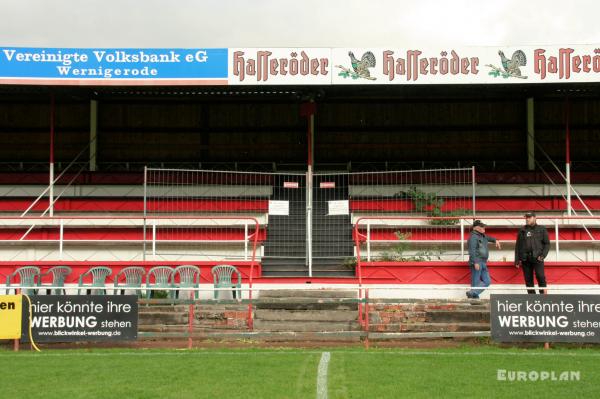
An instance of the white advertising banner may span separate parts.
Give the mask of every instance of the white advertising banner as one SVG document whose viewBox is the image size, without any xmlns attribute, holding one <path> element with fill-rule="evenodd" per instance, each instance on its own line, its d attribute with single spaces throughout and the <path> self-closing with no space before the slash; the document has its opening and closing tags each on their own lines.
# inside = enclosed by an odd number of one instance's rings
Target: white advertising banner
<svg viewBox="0 0 600 399">
<path fill-rule="evenodd" d="M 577 46 L 527 46 L 505 47 L 412 48 L 368 48 L 350 49 L 336 48 L 332 50 L 332 84 L 337 85 L 360 84 L 508 84 L 584 82 L 600 82 L 600 45 L 579 45 Z"/>
<path fill-rule="evenodd" d="M 229 49 L 229 68 L 228 73 L 230 85 L 331 85 L 331 49 L 327 48 L 252 48 L 250 49 Z"/>
</svg>

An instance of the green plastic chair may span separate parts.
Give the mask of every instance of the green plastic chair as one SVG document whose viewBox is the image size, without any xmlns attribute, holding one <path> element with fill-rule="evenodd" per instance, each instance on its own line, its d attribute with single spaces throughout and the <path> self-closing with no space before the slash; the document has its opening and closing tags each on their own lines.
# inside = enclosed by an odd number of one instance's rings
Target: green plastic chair
<svg viewBox="0 0 600 399">
<path fill-rule="evenodd" d="M 139 298 L 141 295 L 141 290 L 143 279 L 146 270 L 142 267 L 138 267 L 134 266 L 132 267 L 127 267 L 123 269 L 115 276 L 114 281 L 114 286 L 115 288 L 114 293 L 116 294 L 119 288 L 123 296 L 125 289 L 135 289 Z M 120 278 L 124 276 L 124 283 L 119 283 Z"/>
<path fill-rule="evenodd" d="M 27 287 L 32 287 L 39 286 L 40 280 L 40 268 L 33 266 L 25 266 L 17 269 L 11 274 L 6 277 L 6 294 L 9 293 L 11 284 L 15 282 L 15 278 L 19 275 L 19 284 L 14 286 L 15 295 L 16 294 L 18 287 L 26 286 Z M 20 293 L 27 295 L 31 295 L 36 293 L 36 289 L 22 289 Z"/>
<path fill-rule="evenodd" d="M 176 287 L 180 289 L 185 288 L 199 288 L 201 270 L 197 266 L 191 265 L 182 265 L 175 268 L 173 276 L 173 282 Z M 197 299 L 199 298 L 199 291 L 195 290 L 194 293 L 194 298 Z M 175 281 L 177 275 L 179 275 L 179 283 L 176 284 Z M 177 291 L 179 298 L 180 290 Z"/>
<path fill-rule="evenodd" d="M 79 279 L 79 283 L 78 296 L 82 289 L 87 289 L 88 293 L 94 294 L 94 291 L 99 292 L 103 295 L 106 295 L 106 280 L 112 273 L 112 269 L 103 266 L 91 267 L 88 271 L 87 271 L 80 275 Z M 88 286 L 83 282 L 85 277 L 89 275 L 93 276 L 92 277 L 92 281 Z"/>
<path fill-rule="evenodd" d="M 42 274 L 40 278 L 40 286 L 43 287 L 42 281 L 43 277 L 50 275 L 52 276 L 52 280 L 49 286 L 62 287 L 62 288 L 47 289 L 45 294 L 53 294 L 58 295 L 62 293 L 64 296 L 65 292 L 64 287 L 65 281 L 67 276 L 71 274 L 72 270 L 69 266 L 57 266 L 50 268 L 47 272 Z"/>
<path fill-rule="evenodd" d="M 233 298 L 236 299 L 236 291 L 237 293 L 237 298 L 241 300 L 241 275 L 238 270 L 234 266 L 228 265 L 217 265 L 212 268 L 211 272 L 213 276 L 214 288 L 232 288 Z M 214 290 L 214 300 L 218 299 L 219 294 L 220 290 Z M 237 275 L 237 283 L 232 283 L 232 277 L 234 273 Z"/>
<path fill-rule="evenodd" d="M 166 266 L 158 266 L 151 268 L 146 276 L 146 288 L 173 288 L 173 279 L 174 269 L 170 267 Z M 151 298 L 152 290 L 147 289 L 146 292 L 147 298 Z M 173 296 L 173 291 L 169 291 L 168 295 L 171 299 Z M 154 277 L 155 282 L 151 284 L 151 277 Z"/>
</svg>

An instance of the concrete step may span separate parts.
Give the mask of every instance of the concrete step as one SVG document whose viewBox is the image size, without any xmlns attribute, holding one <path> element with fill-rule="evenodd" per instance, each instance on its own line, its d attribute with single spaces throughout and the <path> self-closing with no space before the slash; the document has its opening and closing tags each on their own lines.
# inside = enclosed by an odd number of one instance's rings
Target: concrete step
<svg viewBox="0 0 600 399">
<path fill-rule="evenodd" d="M 281 248 L 285 250 L 303 249 L 307 248 L 306 247 L 305 235 L 297 239 L 293 238 L 277 240 L 276 239 L 272 240 L 268 239 L 265 243 L 265 248 Z"/>
<path fill-rule="evenodd" d="M 275 342 L 285 342 L 296 341 L 316 343 L 327 342 L 357 342 L 366 334 L 361 331 L 316 332 L 260 332 L 258 331 L 248 332 L 241 330 L 231 330 L 204 328 L 201 330 L 196 330 L 192 335 L 197 339 L 226 340 L 238 340 L 243 339 L 256 341 Z M 139 340 L 157 340 L 156 333 L 176 333 L 178 334 L 187 333 L 187 326 L 176 326 L 175 328 L 171 328 L 144 330 L 140 330 Z"/>
<path fill-rule="evenodd" d="M 152 305 L 139 304 L 138 309 L 139 314 L 149 313 L 164 312 L 187 312 L 189 308 L 189 305 L 156 305 L 152 304 Z"/>
<path fill-rule="evenodd" d="M 272 268 L 273 267 L 280 267 L 285 268 L 296 267 L 294 268 L 302 267 L 308 269 L 305 258 L 293 258 L 271 257 L 263 257 L 261 262 L 263 269 L 266 267 Z"/>
<path fill-rule="evenodd" d="M 426 311 L 426 322 L 431 323 L 448 323 L 461 322 L 484 323 L 489 323 L 490 319 L 490 315 L 489 311 L 475 310 L 456 310 L 452 311 L 442 310 L 437 311 Z"/>
<path fill-rule="evenodd" d="M 465 310 L 490 310 L 490 305 L 489 300 L 481 299 L 476 300 L 470 299 L 456 299 L 452 300 L 434 299 L 412 298 L 404 298 L 400 300 L 393 298 L 371 298 L 370 302 L 372 306 L 387 305 L 396 305 L 413 308 L 421 308 L 421 310 Z"/>
<path fill-rule="evenodd" d="M 257 332 L 257 339 L 269 342 L 288 342 L 292 341 L 309 342 L 315 344 L 321 342 L 355 342 L 360 341 L 361 338 L 365 333 L 361 331 L 340 331 L 336 332 L 279 332 L 267 333 L 261 336 L 261 332 Z"/>
<path fill-rule="evenodd" d="M 297 257 L 306 257 L 306 244 L 291 244 L 287 241 L 267 241 L 264 245 L 265 256 Z"/>
<path fill-rule="evenodd" d="M 354 247 L 353 242 L 341 242 L 337 239 L 333 239 L 329 241 L 323 240 L 324 241 L 313 240 L 312 246 L 313 250 L 313 256 L 317 251 L 322 251 L 324 256 L 340 256 L 345 255 L 352 256 L 352 250 Z M 264 244 L 265 248 L 281 248 L 285 250 L 284 254 L 291 250 L 306 249 L 305 237 L 291 238 L 271 239 L 270 236 Z M 340 253 L 340 255 L 336 255 L 336 253 Z"/>
<path fill-rule="evenodd" d="M 332 243 L 332 246 L 326 247 L 317 248 L 313 250 L 313 257 L 323 258 L 330 257 L 342 258 L 347 257 L 353 257 L 353 250 L 349 247 L 334 246 Z M 344 263 L 342 261 L 340 264 Z"/>
<path fill-rule="evenodd" d="M 275 259 L 284 260 L 290 259 L 297 263 L 298 259 L 302 259 L 306 264 L 305 257 L 306 251 L 302 249 L 303 250 L 294 250 L 296 251 L 285 250 L 284 248 L 266 247 L 265 248 L 263 259 L 267 259 L 271 258 Z"/>
<path fill-rule="evenodd" d="M 262 277 L 308 277 L 308 267 L 304 258 L 291 258 L 277 257 L 273 256 L 269 257 L 264 256 L 262 260 Z M 327 258 L 315 259 L 312 270 L 315 277 L 355 277 L 354 268 L 345 266 L 344 261 L 345 257 L 339 257 L 337 258 Z"/>
<path fill-rule="evenodd" d="M 306 237 L 306 226 L 298 224 L 285 224 L 281 223 L 275 226 L 269 226 L 267 229 L 267 237 L 271 238 L 272 237 L 287 237 L 291 236 L 298 237 L 302 237 L 302 236 Z"/>
<path fill-rule="evenodd" d="M 353 253 L 350 251 L 337 251 L 337 249 L 333 255 L 330 250 L 329 253 L 323 253 L 313 252 L 313 265 L 322 265 L 326 264 L 331 265 L 342 265 L 350 261 L 354 261 Z"/>
<path fill-rule="evenodd" d="M 272 274 L 277 272 L 288 273 L 300 273 L 308 275 L 308 267 L 302 264 L 284 264 L 275 263 L 271 264 L 262 264 L 262 275 L 266 276 L 270 273 Z"/>
<path fill-rule="evenodd" d="M 303 227 L 285 227 L 281 226 L 278 228 L 269 228 L 267 232 L 267 239 L 272 241 L 281 240 L 279 241 L 295 239 L 301 240 L 306 238 L 306 229 Z"/>
<path fill-rule="evenodd" d="M 357 321 L 347 322 L 326 322 L 314 321 L 310 322 L 304 321 L 268 321 L 256 319 L 254 322 L 254 329 L 257 331 L 276 331 L 281 332 L 285 331 L 294 332 L 324 332 L 347 331 L 360 331 L 360 326 Z"/>
<path fill-rule="evenodd" d="M 344 266 L 313 266 L 312 270 L 315 277 L 319 275 L 319 274 L 334 277 L 338 276 L 342 277 L 355 276 L 354 268 L 348 268 Z M 266 267 L 263 264 L 262 273 L 263 277 L 267 273 L 284 272 L 297 272 L 306 274 L 308 277 L 308 267 L 303 265 L 289 265 L 273 264 Z"/>
<path fill-rule="evenodd" d="M 320 234 L 313 234 L 313 243 L 331 243 L 332 245 L 341 246 L 351 245 L 355 244 L 350 235 L 340 235 L 329 233 L 322 233 Z"/>
<path fill-rule="evenodd" d="M 352 232 L 353 226 L 349 217 L 346 220 L 334 219 L 330 216 L 323 215 L 316 219 L 313 219 L 312 227 L 313 235 L 317 234 L 321 236 L 326 235 L 346 236 Z"/>
<path fill-rule="evenodd" d="M 190 327 L 186 324 L 172 325 L 173 324 L 165 325 L 154 324 L 152 325 L 138 325 L 138 332 L 151 333 L 187 333 Z M 225 325 L 220 327 L 215 326 L 211 324 L 194 322 L 193 329 L 193 334 L 203 334 L 209 332 L 233 332 L 246 330 L 246 325 L 235 327 Z"/>
<path fill-rule="evenodd" d="M 164 324 L 158 324 L 155 323 L 151 324 L 138 324 L 138 332 L 152 333 L 171 332 L 187 332 L 189 328 L 189 325 L 179 324 L 175 325 L 171 324 L 170 325 Z"/>
<path fill-rule="evenodd" d="M 291 251 L 282 247 L 278 248 L 274 247 L 265 247 L 265 251 L 262 260 L 270 259 L 277 260 L 292 260 L 297 259 L 293 262 L 298 263 L 298 259 L 302 259 L 305 264 L 306 262 L 306 252 L 304 249 L 300 250 Z M 313 264 L 335 264 L 342 265 L 346 262 L 342 258 L 351 258 L 353 254 L 349 251 L 336 251 L 332 253 L 332 251 L 322 252 L 316 252 L 315 250 L 314 255 L 324 259 L 329 255 L 341 260 L 329 262 L 322 262 L 314 259 Z"/>
<path fill-rule="evenodd" d="M 322 299 L 343 298 L 357 298 L 357 290 L 335 290 L 303 289 L 301 290 L 261 290 L 259 293 L 259 299 L 272 298 L 286 299 L 295 298 L 318 298 Z"/>
<path fill-rule="evenodd" d="M 171 312 L 147 312 L 139 314 L 139 319 L 138 323 L 141 325 L 160 325 L 183 324 L 187 323 L 188 319 L 188 314 L 186 313 L 173 311 Z"/>
<path fill-rule="evenodd" d="M 386 332 L 455 332 L 478 331 L 489 331 L 490 327 L 489 323 L 476 323 L 460 322 L 456 323 L 396 323 L 384 325 L 369 325 L 369 331 Z"/>
<path fill-rule="evenodd" d="M 258 309 L 255 312 L 255 320 L 270 321 L 316 321 L 347 322 L 356 321 L 358 317 L 358 311 L 338 310 L 322 310 L 318 311 L 312 310 L 280 310 Z"/>
<path fill-rule="evenodd" d="M 345 257 L 344 256 L 336 257 L 317 257 L 313 256 L 313 265 L 342 265 L 346 262 L 351 261 L 349 260 L 354 260 L 353 256 L 349 256 Z"/>
<path fill-rule="evenodd" d="M 280 262 L 272 262 L 267 264 L 263 263 L 262 266 L 263 274 L 268 271 L 270 272 L 278 270 L 283 271 L 304 271 L 308 276 L 308 266 L 299 263 L 295 263 L 282 261 Z M 354 267 L 349 267 L 342 265 L 313 265 L 312 269 L 313 273 L 317 272 L 321 272 L 340 273 L 346 275 L 354 275 Z"/>
<path fill-rule="evenodd" d="M 343 278 L 352 278 L 356 277 L 354 271 L 346 269 L 324 270 L 313 269 L 313 277 L 320 277 Z"/>
<path fill-rule="evenodd" d="M 356 300 L 344 299 L 331 299 L 327 300 L 323 299 L 307 298 L 272 298 L 260 299 L 255 301 L 255 309 L 299 310 L 346 310 L 357 311 L 358 307 Z"/>
<path fill-rule="evenodd" d="M 263 268 L 262 277 L 267 278 L 308 278 L 308 271 L 281 271 L 275 270 L 273 271 L 265 270 Z"/>
</svg>

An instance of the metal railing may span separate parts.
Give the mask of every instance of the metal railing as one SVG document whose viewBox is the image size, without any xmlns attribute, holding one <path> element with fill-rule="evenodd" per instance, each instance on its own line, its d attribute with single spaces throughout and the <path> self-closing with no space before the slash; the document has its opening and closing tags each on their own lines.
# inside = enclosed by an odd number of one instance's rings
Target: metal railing
<svg viewBox="0 0 600 399">
<path fill-rule="evenodd" d="M 513 244 L 516 239 L 516 231 L 525 224 L 523 216 L 492 216 L 480 215 L 478 216 L 427 217 L 402 216 L 386 217 L 387 216 L 358 217 L 354 222 L 354 235 L 359 282 L 362 283 L 362 273 L 361 266 L 364 261 L 371 262 L 375 257 L 373 249 L 374 245 L 388 245 L 401 244 L 438 245 L 443 244 L 458 247 L 461 261 L 466 261 L 467 252 L 465 246 L 468 236 L 467 228 L 476 218 L 488 223 L 489 227 L 496 228 L 509 228 L 515 230 L 515 240 L 501 239 L 503 243 L 509 242 Z M 554 249 L 554 261 L 560 261 L 561 245 L 576 243 L 598 245 L 600 241 L 588 227 L 593 226 L 600 226 L 600 218 L 591 216 L 538 216 L 538 224 L 543 225 L 554 233 L 550 242 Z M 440 239 L 425 239 L 421 240 L 403 239 L 385 240 L 373 239 L 372 234 L 374 228 L 388 230 L 408 229 L 415 230 L 432 230 L 431 221 L 449 221 L 443 228 L 447 231 L 448 227 L 457 229 L 456 238 Z M 567 229 L 580 229 L 589 239 L 581 239 L 569 240 L 560 238 L 560 230 Z M 366 252 L 362 253 L 361 248 L 364 244 Z"/>
<path fill-rule="evenodd" d="M 154 216 L 145 218 L 139 217 L 93 216 L 95 217 L 4 217 L 0 218 L 0 227 L 16 229 L 22 228 L 27 230 L 30 235 L 32 225 L 41 228 L 58 229 L 58 236 L 54 238 L 39 238 L 33 239 L 24 234 L 18 239 L 0 239 L 0 246 L 25 244 L 56 245 L 59 253 L 59 261 L 63 257 L 65 245 L 72 244 L 126 244 L 139 245 L 142 252 L 147 247 L 151 248 L 151 254 L 155 256 L 157 252 L 157 246 L 164 244 L 195 245 L 202 243 L 218 243 L 223 244 L 234 243 L 243 246 L 243 260 L 254 262 L 256 258 L 256 254 L 260 232 L 260 223 L 256 218 L 243 216 L 235 217 L 212 217 Z M 184 226 L 196 229 L 237 228 L 244 229 L 243 239 L 203 240 L 185 238 L 179 239 L 158 239 L 157 229 L 161 227 L 173 227 Z M 128 239 L 104 237 L 100 239 L 71 239 L 65 238 L 65 230 L 72 228 L 129 228 L 150 229 L 150 234 L 144 235 L 142 239 Z"/>
</svg>

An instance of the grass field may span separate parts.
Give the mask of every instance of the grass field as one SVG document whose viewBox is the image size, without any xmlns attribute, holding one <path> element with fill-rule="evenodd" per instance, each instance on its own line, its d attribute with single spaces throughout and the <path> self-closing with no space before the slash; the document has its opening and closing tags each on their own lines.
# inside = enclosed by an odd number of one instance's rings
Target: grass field
<svg viewBox="0 0 600 399">
<path fill-rule="evenodd" d="M 330 398 L 450 398 L 599 397 L 600 391 L 600 349 L 553 349 L 549 351 L 476 347 L 426 350 L 374 349 L 367 351 L 358 348 L 322 350 L 277 349 L 195 350 L 49 350 L 42 353 L 0 351 L 0 398 L 302 398 L 316 398 L 319 389 Z M 498 381 L 498 369 L 514 371 L 554 372 L 557 377 L 564 371 L 578 371 L 581 379 L 568 381 Z M 324 360 L 323 352 L 329 353 L 329 362 Z"/>
</svg>

